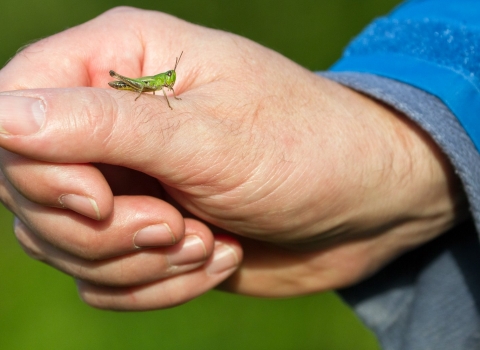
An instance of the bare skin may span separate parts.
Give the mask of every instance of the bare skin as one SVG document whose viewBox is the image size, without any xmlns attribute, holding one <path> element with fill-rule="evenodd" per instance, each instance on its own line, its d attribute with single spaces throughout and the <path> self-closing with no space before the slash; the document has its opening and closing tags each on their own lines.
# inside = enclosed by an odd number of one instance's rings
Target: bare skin
<svg viewBox="0 0 480 350">
<path fill-rule="evenodd" d="M 16 235 L 28 254 L 78 278 L 80 296 L 91 306 L 109 309 L 136 310 L 163 308 L 183 303 L 216 286 L 235 293 L 272 297 L 300 295 L 348 286 L 370 276 L 396 257 L 442 234 L 461 219 L 466 200 L 448 162 L 428 136 L 399 113 L 367 97 L 318 76 L 274 52 L 239 36 L 197 26 L 158 12 L 119 7 L 91 21 L 41 41 L 20 52 L 0 73 L 0 102 L 0 137 L 2 178 L 0 200 L 17 216 Z M 129 92 L 104 89 L 111 68 L 130 76 L 142 76 L 168 66 L 181 50 L 186 51 L 177 70 L 176 93 L 183 96 L 170 111 L 162 97 L 146 95 L 136 101 Z M 143 238 L 136 233 L 144 227 L 168 224 L 169 231 L 150 230 Z"/>
</svg>

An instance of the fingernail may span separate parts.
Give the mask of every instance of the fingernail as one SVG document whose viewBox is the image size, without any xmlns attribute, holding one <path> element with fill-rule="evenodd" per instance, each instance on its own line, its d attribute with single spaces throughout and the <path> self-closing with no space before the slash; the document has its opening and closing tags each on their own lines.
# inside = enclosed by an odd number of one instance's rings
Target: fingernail
<svg viewBox="0 0 480 350">
<path fill-rule="evenodd" d="M 135 235 L 133 240 L 136 247 L 141 247 L 156 246 L 160 246 L 174 244 L 176 240 L 171 230 L 167 224 L 156 224 L 144 228 L 138 231 Z"/>
<path fill-rule="evenodd" d="M 4 95 L 0 95 L 0 133 L 18 135 L 27 135 L 32 134 L 38 131 L 42 125 L 45 118 L 45 105 L 41 100 L 33 98 L 27 97 Z"/>
<path fill-rule="evenodd" d="M 206 258 L 206 248 L 202 240 L 197 236 L 192 235 L 186 237 L 182 246 L 179 250 L 167 256 L 170 266 L 177 266 L 182 265 L 189 264 L 203 260 Z"/>
<path fill-rule="evenodd" d="M 234 250 L 234 249 L 227 245 L 223 243 L 216 242 L 215 245 L 214 257 L 213 260 L 206 269 L 206 271 L 209 275 L 218 274 L 224 272 L 233 268 L 237 267 L 239 262 L 237 255 Z"/>
<path fill-rule="evenodd" d="M 68 194 L 60 196 L 59 201 L 62 206 L 66 208 L 93 219 L 100 220 L 101 218 L 99 209 L 97 204 L 94 199 L 79 195 L 71 194 Z"/>
</svg>

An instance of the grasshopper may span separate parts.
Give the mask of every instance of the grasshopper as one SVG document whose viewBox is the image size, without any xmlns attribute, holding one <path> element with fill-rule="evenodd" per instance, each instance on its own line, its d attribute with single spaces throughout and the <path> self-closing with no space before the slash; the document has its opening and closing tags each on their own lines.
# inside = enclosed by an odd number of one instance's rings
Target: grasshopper
<svg viewBox="0 0 480 350">
<path fill-rule="evenodd" d="M 180 55 L 176 60 L 174 69 L 152 76 L 146 76 L 134 79 L 135 78 L 129 78 L 121 75 L 112 70 L 109 71 L 110 76 L 120 80 L 118 80 L 107 83 L 113 88 L 119 90 L 123 90 L 134 91 L 139 93 L 135 100 L 137 100 L 143 92 L 153 92 L 154 96 L 156 91 L 161 89 L 167 101 L 168 106 L 173 110 L 170 104 L 167 96 L 165 92 L 164 87 L 172 91 L 175 99 L 180 100 L 180 98 L 176 97 L 175 92 L 173 87 L 176 80 L 176 69 L 183 53 L 183 50 Z"/>
</svg>

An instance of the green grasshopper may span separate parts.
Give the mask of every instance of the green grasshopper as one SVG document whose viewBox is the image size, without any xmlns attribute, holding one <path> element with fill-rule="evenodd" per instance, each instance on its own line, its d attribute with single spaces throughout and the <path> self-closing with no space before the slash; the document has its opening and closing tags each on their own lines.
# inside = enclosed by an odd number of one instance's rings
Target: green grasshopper
<svg viewBox="0 0 480 350">
<path fill-rule="evenodd" d="M 173 87 L 176 80 L 176 69 L 183 53 L 183 50 L 180 55 L 176 60 L 176 63 L 174 69 L 152 76 L 146 76 L 134 79 L 135 78 L 129 78 L 116 73 L 112 70 L 109 71 L 110 76 L 120 80 L 108 82 L 108 84 L 113 88 L 119 90 L 125 90 L 139 92 L 138 96 L 135 98 L 135 102 L 143 92 L 153 92 L 154 96 L 156 91 L 161 89 L 167 101 L 168 106 L 173 110 L 170 104 L 167 96 L 165 92 L 164 87 L 172 91 L 175 99 L 180 100 L 180 98 L 176 97 L 175 92 Z"/>
</svg>

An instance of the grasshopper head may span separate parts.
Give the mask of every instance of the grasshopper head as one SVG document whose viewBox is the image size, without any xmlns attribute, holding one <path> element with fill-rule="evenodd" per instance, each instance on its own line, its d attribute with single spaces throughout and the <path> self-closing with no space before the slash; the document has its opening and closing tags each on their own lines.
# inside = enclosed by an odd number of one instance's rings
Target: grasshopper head
<svg viewBox="0 0 480 350">
<path fill-rule="evenodd" d="M 173 86 L 175 84 L 176 78 L 176 74 L 175 70 L 170 70 L 165 73 L 166 77 L 166 85 L 171 86 Z"/>
<path fill-rule="evenodd" d="M 169 86 L 173 86 L 175 84 L 176 78 L 176 70 L 178 63 L 179 63 L 183 53 L 183 50 L 180 55 L 176 60 L 175 66 L 173 70 L 170 70 L 166 72 L 166 79 L 167 83 Z"/>
</svg>

